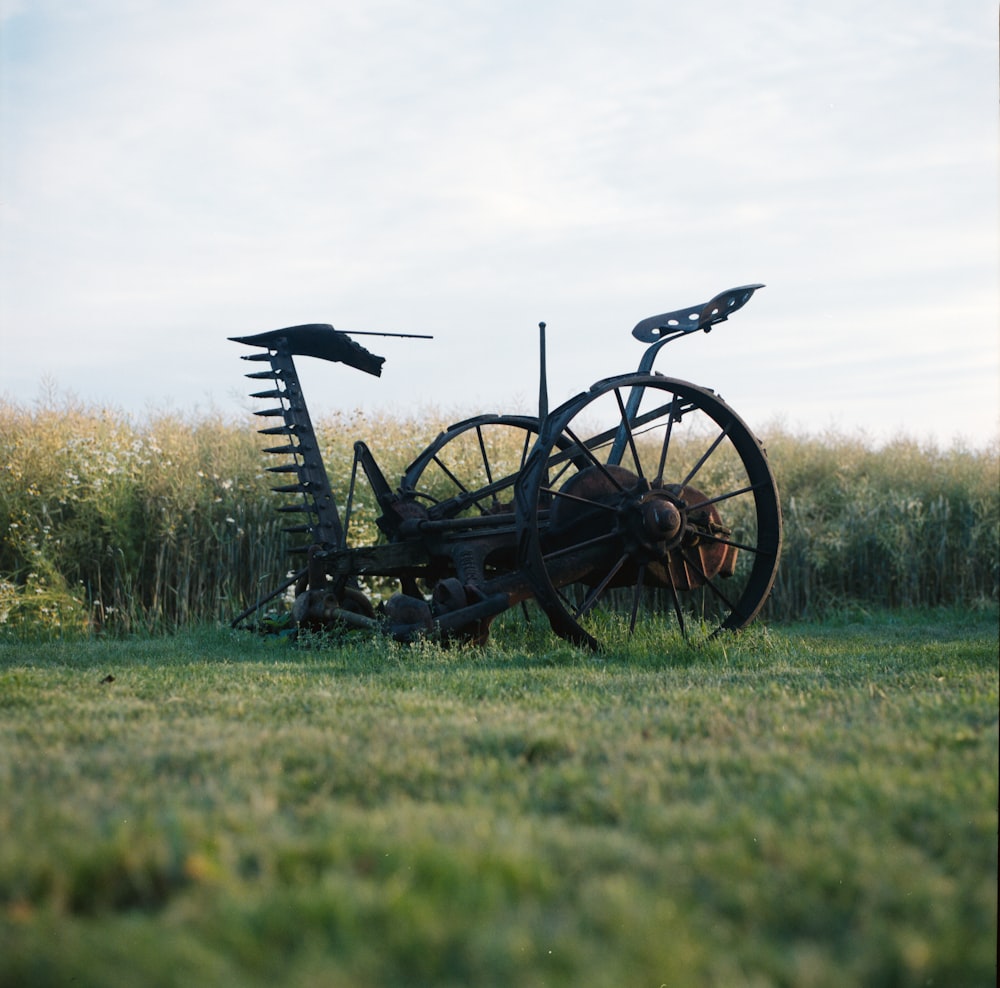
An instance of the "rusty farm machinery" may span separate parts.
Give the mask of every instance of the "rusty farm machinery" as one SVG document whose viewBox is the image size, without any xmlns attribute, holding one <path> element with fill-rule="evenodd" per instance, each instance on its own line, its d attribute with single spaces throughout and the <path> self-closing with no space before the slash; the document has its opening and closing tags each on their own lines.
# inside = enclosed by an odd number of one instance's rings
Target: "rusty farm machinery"
<svg viewBox="0 0 1000 988">
<path fill-rule="evenodd" d="M 653 362 L 665 344 L 723 322 L 750 299 L 759 284 L 724 291 L 708 302 L 644 319 L 631 332 L 646 347 L 636 371 L 606 378 L 549 411 L 545 370 L 545 325 L 540 323 L 541 367 L 538 415 L 486 414 L 466 419 L 442 431 L 408 466 L 395 486 L 388 481 L 366 443 L 355 442 L 350 488 L 338 508 L 292 358 L 310 355 L 379 376 L 383 360 L 329 325 L 303 325 L 232 339 L 257 349 L 242 359 L 265 365 L 246 376 L 270 383 L 251 397 L 277 402 L 255 414 L 274 423 L 258 430 L 276 443 L 265 451 L 283 458 L 268 471 L 288 481 L 272 489 L 292 499 L 278 507 L 290 521 L 288 531 L 301 535 L 304 566 L 232 622 L 236 627 L 281 594 L 291 599 L 290 620 L 296 629 L 357 628 L 383 631 L 402 641 L 429 634 L 447 641 L 483 642 L 496 615 L 534 600 L 558 636 L 594 649 L 651 621 L 671 625 L 688 637 L 744 628 L 758 614 L 773 586 L 781 548 L 782 524 L 777 488 L 764 448 L 740 417 L 712 390 L 653 372 Z M 350 525 L 356 486 L 364 477 L 378 509 L 376 544 L 352 545 Z M 382 600 L 363 589 L 378 586 Z"/>
</svg>

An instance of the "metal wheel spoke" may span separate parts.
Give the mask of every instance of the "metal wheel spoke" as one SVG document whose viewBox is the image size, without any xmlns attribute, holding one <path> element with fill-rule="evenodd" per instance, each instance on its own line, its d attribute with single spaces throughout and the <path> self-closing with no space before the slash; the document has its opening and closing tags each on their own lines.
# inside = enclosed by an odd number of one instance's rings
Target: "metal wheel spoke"
<svg viewBox="0 0 1000 988">
<path fill-rule="evenodd" d="M 627 442 L 632 455 L 637 475 L 641 479 L 644 477 L 633 433 L 629 423 L 627 412 L 619 389 L 615 388 L 614 393 L 619 410 L 621 419 L 621 424 L 620 428 L 624 430 Z"/>
<path fill-rule="evenodd" d="M 460 492 L 465 494 L 469 493 L 468 489 L 459 479 L 444 463 L 436 454 L 433 460 Z"/>
<path fill-rule="evenodd" d="M 728 436 L 730 429 L 732 423 L 727 423 L 718 436 L 702 456 L 680 484 L 681 487 L 687 486 L 693 478 L 700 470 L 722 442 Z"/>
<path fill-rule="evenodd" d="M 674 419 L 675 402 L 671 402 L 665 433 L 664 439 L 662 444 L 656 477 L 653 483 L 654 486 L 662 486 L 666 459 L 672 435 Z"/>
<path fill-rule="evenodd" d="M 724 538 L 708 533 L 700 532 L 699 535 L 704 541 L 738 549 L 754 554 L 773 555 L 773 550 L 765 549 L 758 545 L 751 545 Z"/>
<path fill-rule="evenodd" d="M 701 532 L 699 536 L 707 542 L 713 542 L 717 545 L 729 546 L 734 549 L 741 549 L 756 556 L 774 556 L 775 551 L 772 547 L 762 545 L 759 541 L 755 546 L 745 542 L 737 542 L 733 539 L 724 539 L 717 535 L 713 535 L 707 532 Z"/>
<path fill-rule="evenodd" d="M 550 489 L 551 485 L 556 483 L 570 470 L 573 465 L 571 461 L 566 461 L 555 477 L 550 477 L 547 482 Z"/>
<path fill-rule="evenodd" d="M 605 464 L 601 462 L 599 458 L 595 456 L 592 450 L 584 443 L 567 427 L 565 431 L 575 443 L 579 444 L 581 451 L 593 465 L 597 469 L 621 492 L 625 493 L 625 488 L 620 484 L 608 470 Z"/>
<path fill-rule="evenodd" d="M 492 485 L 493 481 L 492 473 L 485 445 L 482 428 L 481 426 L 477 426 L 476 431 L 478 443 L 487 480 L 487 485 Z"/>
<path fill-rule="evenodd" d="M 758 483 L 745 486 L 730 492 L 710 498 L 705 499 L 699 502 L 687 506 L 687 511 L 693 511 L 728 500 L 732 498 L 755 492 L 762 489 L 768 485 L 762 483 Z"/>
<path fill-rule="evenodd" d="M 520 458 L 518 472 L 523 470 L 528 454 L 532 444 L 532 433 L 526 430 Z"/>
<path fill-rule="evenodd" d="M 497 500 L 496 493 L 512 486 L 518 477 L 515 473 L 478 489 L 473 492 L 462 486 L 459 494 L 452 496 L 441 501 L 437 501 L 430 495 L 418 493 L 417 496 L 435 505 L 444 505 L 446 508 L 453 503 L 457 503 L 463 506 L 470 504 L 475 506 L 483 515 L 490 513 L 482 507 L 481 501 L 490 497 L 495 504 Z"/>
<path fill-rule="evenodd" d="M 573 494 L 549 487 L 542 487 L 541 491 L 550 495 L 554 498 L 579 503 L 590 507 L 597 508 L 614 513 L 616 510 L 615 506 L 603 502 L 585 498 Z"/>
<path fill-rule="evenodd" d="M 580 607 L 573 616 L 578 619 L 592 609 L 601 597 L 611 581 L 614 577 L 628 560 L 630 556 L 626 553 L 620 558 L 604 577 L 598 585 L 592 589 Z"/>
<path fill-rule="evenodd" d="M 690 557 L 689 554 L 682 550 L 681 554 L 683 558 L 695 571 L 703 581 L 703 585 L 708 587 L 731 611 L 735 609 L 735 605 L 715 584 L 712 579 L 706 573 L 698 561 Z"/>
<path fill-rule="evenodd" d="M 639 566 L 635 587 L 633 589 L 633 597 L 629 620 L 629 635 L 634 633 L 637 621 L 637 617 L 643 589 L 647 567 L 645 563 Z"/>
<path fill-rule="evenodd" d="M 682 637 L 687 638 L 686 627 L 682 607 L 673 579 L 669 579 L 669 588 L 674 609 L 678 624 Z"/>
<path fill-rule="evenodd" d="M 609 532 L 581 542 L 574 542 L 572 545 L 560 548 L 543 554 L 543 559 L 547 562 L 565 555 L 577 552 L 582 548 L 587 548 L 601 544 L 617 538 L 617 533 L 613 532 Z"/>
<path fill-rule="evenodd" d="M 548 462 L 549 467 L 571 460 L 580 455 L 587 455 L 588 451 L 598 450 L 605 447 L 614 440 L 619 427 L 615 426 L 593 436 L 586 443 L 580 440 L 567 429 L 563 431 L 574 439 L 574 445 L 556 452 L 552 449 Z M 672 413 L 675 402 L 671 401 L 640 415 L 636 418 L 632 424 L 634 435 L 644 434 L 649 429 L 640 429 L 641 425 L 656 429 L 656 420 L 668 411 Z"/>
<path fill-rule="evenodd" d="M 569 614 L 576 609 L 576 604 L 563 589 L 559 588 L 555 592 L 562 605 Z"/>
</svg>

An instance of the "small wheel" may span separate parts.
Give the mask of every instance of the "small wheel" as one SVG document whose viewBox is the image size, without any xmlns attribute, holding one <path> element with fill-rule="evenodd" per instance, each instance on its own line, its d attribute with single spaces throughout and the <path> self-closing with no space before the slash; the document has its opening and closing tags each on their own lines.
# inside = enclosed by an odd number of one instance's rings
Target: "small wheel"
<svg viewBox="0 0 1000 988">
<path fill-rule="evenodd" d="M 632 374 L 605 380 L 551 412 L 528 459 L 516 488 L 519 562 L 554 630 L 566 639 L 595 648 L 618 626 L 631 635 L 640 621 L 655 616 L 686 635 L 742 628 L 758 614 L 774 582 L 781 546 L 781 514 L 776 484 L 761 444 L 731 408 L 711 391 L 660 375 Z"/>
<path fill-rule="evenodd" d="M 467 419 L 451 426 L 435 438 L 430 444 L 405 470 L 399 488 L 402 495 L 416 500 L 427 508 L 429 517 L 439 519 L 513 512 L 513 487 L 539 431 L 538 420 L 529 416 L 488 414 Z"/>
</svg>

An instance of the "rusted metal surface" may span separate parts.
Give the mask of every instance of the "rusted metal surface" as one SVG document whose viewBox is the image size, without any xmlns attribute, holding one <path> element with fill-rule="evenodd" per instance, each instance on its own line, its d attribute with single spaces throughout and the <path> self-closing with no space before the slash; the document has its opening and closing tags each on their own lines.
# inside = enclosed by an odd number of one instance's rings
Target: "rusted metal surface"
<svg viewBox="0 0 1000 988">
<path fill-rule="evenodd" d="M 296 520 L 285 531 L 302 535 L 307 564 L 296 574 L 291 617 L 298 629 L 376 628 L 400 640 L 435 634 L 446 640 L 485 641 L 494 618 L 515 605 L 535 599 L 558 635 L 597 648 L 596 615 L 620 613 L 631 632 L 642 614 L 674 616 L 682 634 L 711 611 L 718 630 L 741 627 L 757 614 L 772 585 L 780 551 L 781 525 L 776 488 L 761 445 L 729 407 L 710 391 L 651 373 L 653 359 L 665 343 L 698 330 L 707 331 L 744 305 L 759 285 L 725 291 L 707 303 L 641 321 L 632 334 L 648 345 L 637 371 L 604 380 L 550 412 L 544 372 L 541 376 L 539 416 L 481 415 L 450 427 L 416 457 L 395 487 L 386 479 L 366 443 L 355 442 L 351 487 L 339 511 L 300 387 L 294 356 L 320 357 L 380 375 L 383 361 L 331 326 L 313 324 L 233 339 L 261 350 L 243 358 L 269 365 L 246 376 L 272 383 L 253 397 L 278 403 L 256 414 L 276 422 L 259 431 L 280 441 L 265 451 L 282 459 L 268 470 L 286 481 L 272 488 L 288 500 L 278 509 Z M 383 542 L 353 547 L 349 537 L 351 506 L 360 477 L 376 498 Z M 515 466 L 501 465 L 491 444 L 500 435 L 522 449 Z M 361 587 L 374 581 L 386 589 L 384 599 L 374 602 Z M 682 432 L 698 454 L 683 466 Z M 607 425 L 588 428 L 597 410 L 606 415 Z M 706 422 L 706 438 L 689 426 L 693 420 Z"/>
</svg>

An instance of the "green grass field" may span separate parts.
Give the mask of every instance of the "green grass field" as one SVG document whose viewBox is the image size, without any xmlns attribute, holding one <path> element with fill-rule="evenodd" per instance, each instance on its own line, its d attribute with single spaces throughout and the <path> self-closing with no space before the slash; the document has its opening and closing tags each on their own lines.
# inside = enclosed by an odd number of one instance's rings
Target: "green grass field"
<svg viewBox="0 0 1000 988">
<path fill-rule="evenodd" d="M 305 647 L 215 629 L 169 637 L 50 642 L 0 641 L 0 985 L 161 986 L 607 986 L 617 988 L 712 986 L 994 986 L 996 973 L 998 746 L 997 611 L 987 610 L 860 614 L 831 622 L 763 627 L 699 648 L 647 638 L 600 659 L 512 621 L 486 648 L 453 650 L 376 641 Z"/>
</svg>

